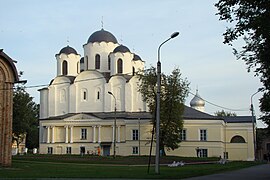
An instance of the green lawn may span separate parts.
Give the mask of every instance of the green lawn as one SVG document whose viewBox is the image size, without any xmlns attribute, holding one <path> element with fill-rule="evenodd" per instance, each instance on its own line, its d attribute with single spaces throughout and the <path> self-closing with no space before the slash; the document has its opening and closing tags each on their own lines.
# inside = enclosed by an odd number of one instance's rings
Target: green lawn
<svg viewBox="0 0 270 180">
<path fill-rule="evenodd" d="M 225 165 L 215 164 L 193 165 L 186 165 L 182 167 L 176 167 L 172 168 L 165 166 L 161 166 L 160 171 L 160 175 L 156 175 L 154 172 L 154 167 L 151 167 L 149 175 L 147 172 L 147 166 L 143 166 L 129 165 L 133 163 L 126 164 L 124 163 L 133 159 L 135 162 L 135 157 L 116 157 L 122 160 L 115 160 L 111 158 L 94 157 L 99 159 L 98 163 L 94 163 L 90 159 L 92 158 L 87 158 L 87 162 L 83 161 L 84 157 L 72 156 L 50 156 L 44 157 L 42 161 L 39 156 L 35 156 L 39 158 L 34 158 L 31 156 L 22 156 L 20 157 L 14 157 L 12 168 L 0 168 L 0 178 L 132 178 L 167 179 L 177 179 L 189 177 L 198 176 L 233 170 L 234 170 L 251 166 L 256 165 L 256 163 L 250 162 L 231 162 Z M 138 157 L 137 161 L 147 160 L 147 157 Z M 166 159 L 175 159 L 175 157 L 166 157 Z M 78 159 L 72 162 L 67 162 L 75 158 Z M 51 162 L 46 161 L 51 158 Z M 190 159 L 186 158 L 186 162 Z M 190 161 L 193 161 L 192 157 Z M 63 159 L 65 160 L 58 160 Z"/>
</svg>

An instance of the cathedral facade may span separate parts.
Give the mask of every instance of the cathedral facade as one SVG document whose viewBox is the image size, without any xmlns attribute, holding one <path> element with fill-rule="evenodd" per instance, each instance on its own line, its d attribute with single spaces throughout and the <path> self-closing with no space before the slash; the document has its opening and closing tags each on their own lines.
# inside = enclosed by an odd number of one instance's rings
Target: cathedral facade
<svg viewBox="0 0 270 180">
<path fill-rule="evenodd" d="M 49 86 L 40 90 L 40 127 L 39 152 L 42 154 L 96 154 L 106 156 L 114 154 L 123 156 L 134 155 L 149 155 L 152 125 L 150 122 L 152 117 L 148 111 L 146 103 L 142 101 L 141 95 L 138 91 L 138 85 L 139 81 L 135 74 L 136 72 L 144 69 L 145 63 L 137 54 L 131 52 L 128 47 L 119 44 L 115 36 L 109 32 L 102 29 L 95 32 L 88 38 L 87 43 L 83 45 L 84 54 L 82 56 L 73 48 L 69 46 L 62 48 L 58 54 L 56 54 L 57 70 L 56 77 L 51 81 Z M 204 102 L 197 94 L 190 103 L 191 107 L 186 106 L 184 114 L 184 129 L 180 135 L 182 140 L 180 148 L 166 153 L 170 155 L 185 156 L 214 157 L 226 156 L 226 158 L 234 160 L 250 160 L 254 159 L 252 131 L 252 121 L 250 117 L 230 119 L 226 119 L 210 115 L 204 112 Z M 154 146 L 152 154 L 154 154 Z"/>
</svg>

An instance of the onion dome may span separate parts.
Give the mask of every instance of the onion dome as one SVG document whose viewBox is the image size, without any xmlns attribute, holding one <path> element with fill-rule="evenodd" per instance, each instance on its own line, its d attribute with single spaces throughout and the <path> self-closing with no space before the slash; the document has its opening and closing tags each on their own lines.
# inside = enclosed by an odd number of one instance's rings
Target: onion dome
<svg viewBox="0 0 270 180">
<path fill-rule="evenodd" d="M 134 61 L 141 60 L 142 60 L 139 55 L 135 54 L 134 55 L 133 59 Z"/>
<path fill-rule="evenodd" d="M 87 43 L 102 42 L 107 42 L 118 43 L 117 40 L 113 34 L 109 32 L 104 30 L 104 29 L 99 30 L 101 31 L 97 31 L 92 34 L 89 38 L 87 42 Z"/>
<path fill-rule="evenodd" d="M 67 47 L 62 48 L 59 53 L 59 55 L 63 53 L 64 54 L 68 54 L 66 55 L 71 54 L 73 54 L 71 53 L 78 55 L 77 51 L 73 48 L 69 46 L 65 46 Z"/>
<path fill-rule="evenodd" d="M 121 45 L 117 47 L 116 47 L 113 52 L 114 53 L 120 52 L 123 53 L 130 52 L 130 51 L 126 46 L 122 45 Z"/>
<path fill-rule="evenodd" d="M 193 107 L 204 107 L 205 106 L 205 102 L 200 96 L 198 93 L 198 90 L 196 90 L 196 94 L 192 100 L 190 102 L 190 106 Z"/>
</svg>

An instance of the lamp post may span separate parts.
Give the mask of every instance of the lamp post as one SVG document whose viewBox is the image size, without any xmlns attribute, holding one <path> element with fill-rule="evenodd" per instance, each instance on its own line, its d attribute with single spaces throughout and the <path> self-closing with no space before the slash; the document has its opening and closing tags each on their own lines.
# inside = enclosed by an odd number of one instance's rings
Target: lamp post
<svg viewBox="0 0 270 180">
<path fill-rule="evenodd" d="M 161 80 L 161 69 L 160 54 L 160 50 L 161 46 L 170 40 L 174 38 L 179 35 L 179 32 L 174 32 L 170 37 L 159 45 L 158 50 L 158 54 L 157 71 L 157 99 L 156 104 L 157 102 L 156 109 L 156 150 L 155 167 L 155 173 L 158 174 L 159 174 L 159 162 L 160 150 L 159 145 L 160 137 L 159 139 L 160 121 L 160 98 Z"/>
<path fill-rule="evenodd" d="M 254 113 L 253 98 L 254 96 L 262 90 L 260 89 L 258 89 L 257 92 L 256 91 L 253 95 L 252 93 L 251 100 L 251 106 L 250 108 L 252 116 L 252 129 L 253 135 L 254 151 L 254 160 L 256 160 L 256 141 L 255 126 L 255 120 L 256 122 Z"/>
<path fill-rule="evenodd" d="M 115 101 L 114 116 L 114 130 L 113 145 L 113 156 L 115 159 L 116 155 L 116 99 L 113 93 L 109 91 L 108 92 L 109 95 L 110 93 L 111 97 L 112 95 Z"/>
</svg>

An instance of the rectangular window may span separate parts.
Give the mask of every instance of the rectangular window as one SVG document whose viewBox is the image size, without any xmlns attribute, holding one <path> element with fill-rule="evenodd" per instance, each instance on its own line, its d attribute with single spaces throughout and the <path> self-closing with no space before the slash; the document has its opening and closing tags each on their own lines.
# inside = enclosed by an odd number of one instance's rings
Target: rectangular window
<svg viewBox="0 0 270 180">
<path fill-rule="evenodd" d="M 186 129 L 182 129 L 180 133 L 180 137 L 181 141 L 186 141 Z"/>
<path fill-rule="evenodd" d="M 86 92 L 84 90 L 83 95 L 83 100 L 86 100 L 87 96 Z"/>
<path fill-rule="evenodd" d="M 66 150 L 66 154 L 71 154 L 71 147 L 67 147 Z"/>
<path fill-rule="evenodd" d="M 48 154 L 53 154 L 53 147 L 48 147 Z"/>
<path fill-rule="evenodd" d="M 81 138 L 82 140 L 86 140 L 87 138 L 87 129 L 81 129 Z"/>
<path fill-rule="evenodd" d="M 201 129 L 200 132 L 200 141 L 207 141 L 207 130 L 205 129 Z"/>
<path fill-rule="evenodd" d="M 138 140 L 139 138 L 138 139 L 139 135 L 138 129 L 134 129 L 136 130 L 132 130 L 132 140 Z"/>
<path fill-rule="evenodd" d="M 137 147 L 132 147 L 132 154 L 138 154 L 138 147 L 136 146 Z"/>
<path fill-rule="evenodd" d="M 199 157 L 208 157 L 208 150 L 206 149 L 199 149 L 199 155 L 198 153 Z"/>
</svg>

